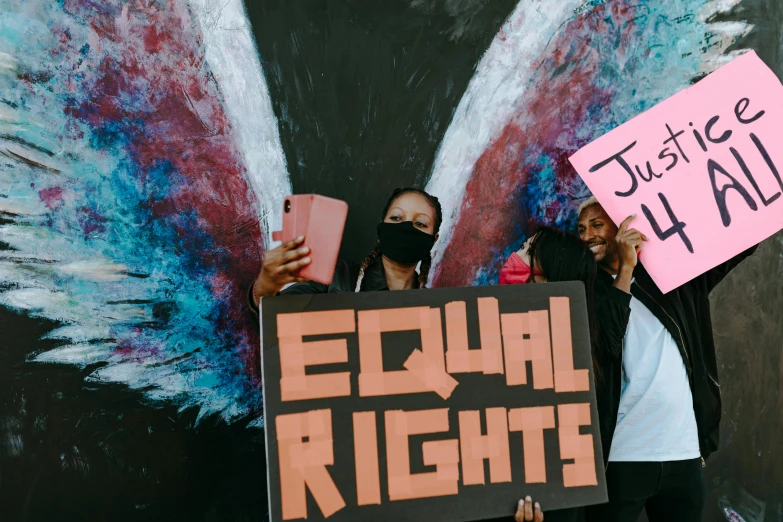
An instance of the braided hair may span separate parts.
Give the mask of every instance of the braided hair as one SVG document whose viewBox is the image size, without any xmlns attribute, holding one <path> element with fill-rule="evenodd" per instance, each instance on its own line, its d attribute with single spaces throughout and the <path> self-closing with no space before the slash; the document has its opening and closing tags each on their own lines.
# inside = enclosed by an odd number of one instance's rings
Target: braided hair
<svg viewBox="0 0 783 522">
<path fill-rule="evenodd" d="M 356 285 L 355 292 L 360 292 L 362 282 L 367 268 L 374 263 L 376 259 L 381 255 L 380 246 L 376 246 L 364 259 L 360 267 Z"/>
<path fill-rule="evenodd" d="M 395 200 L 402 195 L 410 193 L 418 194 L 426 199 L 435 212 L 434 221 L 434 235 L 437 235 L 442 222 L 442 209 L 439 201 L 437 197 L 433 196 L 422 190 L 414 188 L 399 188 L 394 190 L 391 196 L 384 207 L 381 217 L 381 222 L 385 219 L 388 212 Z M 380 247 L 376 246 L 364 259 L 360 267 L 356 285 L 355 292 L 359 292 L 367 268 L 373 264 L 381 254 Z M 425 288 L 427 283 L 432 261 L 431 253 L 429 251 L 425 258 L 421 260 L 420 271 L 418 278 L 418 288 Z"/>
</svg>

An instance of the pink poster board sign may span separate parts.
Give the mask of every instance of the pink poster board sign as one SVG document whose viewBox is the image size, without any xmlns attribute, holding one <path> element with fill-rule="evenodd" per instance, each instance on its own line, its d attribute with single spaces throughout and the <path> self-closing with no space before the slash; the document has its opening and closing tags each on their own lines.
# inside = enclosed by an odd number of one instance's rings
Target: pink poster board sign
<svg viewBox="0 0 783 522">
<path fill-rule="evenodd" d="M 754 52 L 748 52 L 717 70 L 695 85 L 682 91 L 584 147 L 570 157 L 570 162 L 616 224 L 633 214 L 637 215 L 631 226 L 649 237 L 640 258 L 659 288 L 665 294 L 783 229 L 783 84 Z"/>
</svg>

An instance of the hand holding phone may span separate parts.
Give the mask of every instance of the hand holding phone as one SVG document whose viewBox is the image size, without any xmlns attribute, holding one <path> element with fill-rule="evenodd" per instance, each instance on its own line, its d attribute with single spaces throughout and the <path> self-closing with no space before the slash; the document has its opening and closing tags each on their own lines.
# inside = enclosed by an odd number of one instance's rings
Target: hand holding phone
<svg viewBox="0 0 783 522">
<path fill-rule="evenodd" d="M 283 205 L 283 230 L 274 232 L 272 238 L 276 241 L 284 241 L 281 245 L 265 253 L 261 272 L 253 285 L 253 297 L 257 304 L 260 297 L 276 295 L 286 284 L 310 280 L 328 284 L 332 281 L 346 219 L 348 206 L 342 201 L 318 195 L 295 195 L 285 198 Z"/>
<path fill-rule="evenodd" d="M 311 261 L 309 248 L 302 246 L 305 238 L 301 237 L 285 243 L 271 250 L 267 251 L 264 257 L 261 271 L 253 286 L 253 297 L 256 305 L 261 297 L 275 296 L 286 284 L 305 281 L 298 274 L 301 269 L 308 265 Z"/>
<path fill-rule="evenodd" d="M 348 216 L 348 204 L 343 201 L 313 194 L 301 194 L 294 196 L 288 196 L 283 203 L 283 230 L 272 233 L 272 240 L 288 242 L 304 236 L 303 248 L 309 248 L 311 262 L 298 269 L 297 276 L 308 281 L 315 281 L 328 285 L 332 281 L 345 225 L 345 220 Z"/>
</svg>

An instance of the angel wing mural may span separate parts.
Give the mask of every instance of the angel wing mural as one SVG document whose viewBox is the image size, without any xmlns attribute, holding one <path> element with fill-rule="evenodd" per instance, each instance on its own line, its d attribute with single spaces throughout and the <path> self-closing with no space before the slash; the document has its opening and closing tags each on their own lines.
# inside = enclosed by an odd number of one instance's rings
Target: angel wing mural
<svg viewBox="0 0 783 522">
<path fill-rule="evenodd" d="M 61 340 L 63 345 L 31 356 L 36 363 L 101 364 L 86 380 L 119 382 L 145 390 L 149 399 L 169 401 L 229 420 L 259 409 L 258 336 L 242 307 L 243 291 L 261 259 L 274 201 L 290 191 L 274 117 L 242 5 L 235 1 L 214 20 L 209 3 L 66 3 L 32 2 L 3 8 L 3 49 L 2 180 L 3 242 L 0 275 L 5 286 L 0 303 L 59 323 L 46 337 Z"/>
<path fill-rule="evenodd" d="M 579 148 L 689 85 L 693 81 L 731 59 L 741 49 L 728 50 L 752 28 L 744 22 L 717 22 L 718 16 L 738 3 L 690 2 L 573 2 L 520 2 L 480 62 L 476 74 L 461 101 L 439 151 L 428 188 L 444 197 L 444 207 L 453 210 L 446 223 L 437 284 L 455 286 L 496 282 L 501 263 L 520 246 L 535 224 L 551 224 L 574 231 L 578 202 L 590 195 L 566 160 Z M 535 27 L 536 38 L 529 36 Z"/>
<path fill-rule="evenodd" d="M 24 357 L 26 368 L 64 365 L 82 369 L 85 387 L 120 384 L 139 392 L 145 404 L 198 412 L 196 420 L 217 416 L 226 426 L 263 427 L 258 330 L 245 306 L 245 294 L 279 221 L 280 198 L 292 192 L 317 192 L 347 200 L 351 208 L 342 256 L 361 258 L 375 239 L 369 227 L 393 186 L 417 184 L 440 197 L 445 213 L 435 264 L 434 287 L 495 283 L 501 263 L 539 222 L 573 229 L 577 205 L 588 193 L 566 161 L 572 152 L 698 79 L 742 51 L 754 25 L 742 0 L 566 0 L 555 2 L 541 0 L 345 2 L 257 0 L 86 1 L 0 0 L 0 306 L 16 316 L 51 322 L 39 343 L 33 341 Z M 4 321 L 2 336 L 18 335 L 13 324 Z"/>
</svg>

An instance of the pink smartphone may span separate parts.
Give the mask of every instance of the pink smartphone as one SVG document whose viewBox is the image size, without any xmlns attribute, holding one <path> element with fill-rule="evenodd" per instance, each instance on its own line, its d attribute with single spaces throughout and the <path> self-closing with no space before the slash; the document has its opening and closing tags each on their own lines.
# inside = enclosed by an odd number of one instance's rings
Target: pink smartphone
<svg viewBox="0 0 783 522">
<path fill-rule="evenodd" d="M 307 280 L 328 284 L 332 282 L 349 206 L 344 201 L 312 194 L 286 196 L 283 206 L 283 222 L 282 231 L 273 232 L 272 240 L 286 242 L 301 236 L 305 236 L 304 245 L 310 248 L 311 263 L 299 272 L 299 276 Z"/>
</svg>

